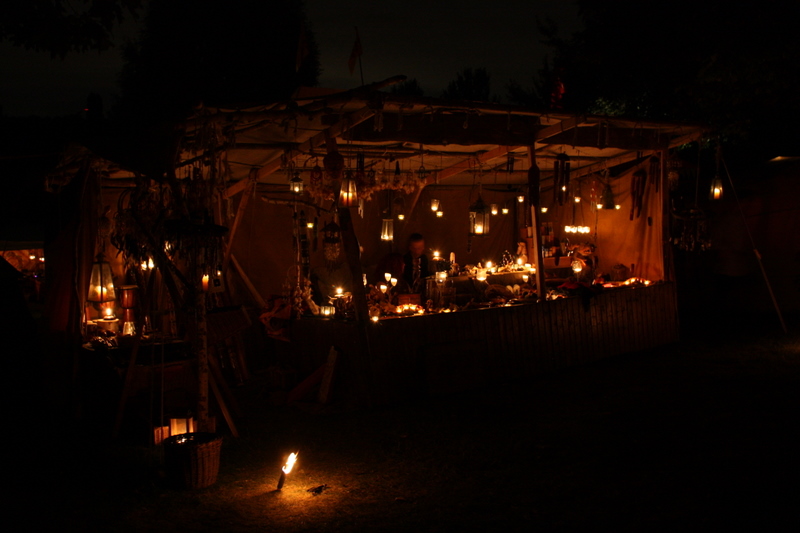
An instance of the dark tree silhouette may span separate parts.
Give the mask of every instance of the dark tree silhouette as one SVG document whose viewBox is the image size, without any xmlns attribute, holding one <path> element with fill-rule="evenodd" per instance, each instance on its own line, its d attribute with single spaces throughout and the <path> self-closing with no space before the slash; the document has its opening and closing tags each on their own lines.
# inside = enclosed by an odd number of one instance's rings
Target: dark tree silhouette
<svg viewBox="0 0 800 533">
<path fill-rule="evenodd" d="M 482 67 L 474 69 L 470 68 L 465 68 L 458 72 L 455 79 L 450 82 L 442 94 L 442 98 L 455 100 L 490 101 L 491 96 L 490 91 L 490 75 L 486 69 Z"/>
<path fill-rule="evenodd" d="M 151 172 L 168 167 L 173 156 L 175 136 L 174 125 L 200 105 L 240 107 L 290 98 L 298 86 L 315 86 L 320 71 L 317 46 L 306 20 L 302 2 L 298 0 L 280 0 L 269 2 L 251 2 L 247 0 L 151 0 L 139 40 L 125 49 L 126 63 L 120 78 L 121 96 L 112 114 L 118 124 L 123 125 L 139 155 L 150 154 L 146 164 Z"/>
<path fill-rule="evenodd" d="M 800 102 L 796 97 L 800 84 L 800 40 L 796 36 L 796 21 L 800 19 L 800 4 L 766 0 L 757 7 L 720 0 L 696 1 L 676 0 L 667 4 L 646 4 L 633 0 L 620 0 L 612 3 L 577 0 L 585 30 L 566 38 L 560 37 L 554 24 L 539 22 L 539 28 L 552 51 L 551 66 L 547 65 L 539 74 L 539 91 L 526 89 L 517 84 L 509 93 L 509 98 L 520 102 L 533 97 L 546 101 L 553 72 L 560 70 L 566 91 L 563 100 L 564 110 L 642 118 L 699 121 L 713 126 L 727 137 L 754 140 L 755 134 L 772 137 L 770 142 L 782 142 L 793 136 L 785 126 L 800 118 Z"/>
<path fill-rule="evenodd" d="M 84 52 L 90 50 L 104 51 L 113 46 L 112 33 L 116 26 L 122 22 L 125 17 L 137 15 L 142 5 L 142 0 L 4 0 L 0 9 L 0 41 L 7 40 L 14 45 L 30 50 L 50 52 L 51 56 L 64 58 L 69 52 Z"/>
<path fill-rule="evenodd" d="M 424 96 L 424 91 L 416 78 L 412 78 L 391 86 L 389 90 L 390 93 L 399 95 L 420 97 Z"/>
</svg>

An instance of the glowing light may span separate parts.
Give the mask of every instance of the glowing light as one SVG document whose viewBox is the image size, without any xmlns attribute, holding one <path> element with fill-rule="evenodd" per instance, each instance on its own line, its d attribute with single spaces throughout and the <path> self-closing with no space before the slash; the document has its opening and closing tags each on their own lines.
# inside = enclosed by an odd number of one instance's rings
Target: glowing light
<svg viewBox="0 0 800 533">
<path fill-rule="evenodd" d="M 491 214 L 493 215 L 497 215 L 498 213 L 498 208 L 497 204 L 491 204 L 490 208 L 491 210 Z"/>
<path fill-rule="evenodd" d="M 343 292 L 343 289 L 341 287 L 337 287 L 335 290 L 337 296 L 342 296 Z"/>
<path fill-rule="evenodd" d="M 431 199 L 431 210 L 435 212 L 439 210 L 440 202 L 438 199 Z"/>
<path fill-rule="evenodd" d="M 503 209 L 502 207 L 501 213 L 505 215 L 509 213 L 509 208 L 505 207 Z"/>
<path fill-rule="evenodd" d="M 518 195 L 517 198 L 518 203 L 522 203 L 526 200 L 525 199 L 524 195 Z"/>
<path fill-rule="evenodd" d="M 397 215 L 398 220 L 404 220 L 405 216 L 406 215 L 402 214 L 403 213 Z"/>
<path fill-rule="evenodd" d="M 388 272 L 387 271 L 384 275 L 386 282 L 389 282 L 392 277 L 392 274 Z"/>
<path fill-rule="evenodd" d="M 443 217 L 443 211 L 437 211 L 436 214 L 437 217 L 439 218 Z"/>
<path fill-rule="evenodd" d="M 294 452 L 289 455 L 285 464 L 281 469 L 284 474 L 290 474 L 295 464 L 297 459 L 298 453 Z"/>
<path fill-rule="evenodd" d="M 392 278 L 389 280 L 392 287 L 396 286 L 398 280 L 396 279 L 398 278 Z"/>
<path fill-rule="evenodd" d="M 543 213 L 547 213 L 548 209 L 548 207 L 541 207 L 541 212 Z"/>
<path fill-rule="evenodd" d="M 581 201 L 581 197 L 577 196 L 574 197 L 574 202 L 576 203 L 580 203 Z"/>
</svg>

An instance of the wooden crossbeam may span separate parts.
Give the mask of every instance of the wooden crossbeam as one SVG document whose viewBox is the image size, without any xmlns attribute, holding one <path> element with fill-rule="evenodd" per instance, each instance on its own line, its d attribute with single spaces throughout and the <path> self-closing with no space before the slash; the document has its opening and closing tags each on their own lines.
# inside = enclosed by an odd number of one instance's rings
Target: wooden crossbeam
<svg viewBox="0 0 800 533">
<path fill-rule="evenodd" d="M 315 135 L 302 143 L 298 144 L 294 149 L 285 152 L 286 160 L 291 160 L 323 144 L 328 137 L 338 137 L 351 128 L 370 118 L 375 114 L 375 110 L 368 107 L 364 107 L 346 116 L 335 124 Z M 284 160 L 281 156 L 277 156 L 258 169 L 255 179 L 257 181 L 279 170 Z M 240 180 L 225 190 L 224 198 L 228 198 L 246 189 L 249 180 Z"/>
<path fill-rule="evenodd" d="M 574 117 L 561 121 L 553 125 L 542 128 L 537 134 L 537 142 L 539 142 L 550 137 L 570 130 L 587 121 L 585 115 L 579 115 Z"/>
</svg>

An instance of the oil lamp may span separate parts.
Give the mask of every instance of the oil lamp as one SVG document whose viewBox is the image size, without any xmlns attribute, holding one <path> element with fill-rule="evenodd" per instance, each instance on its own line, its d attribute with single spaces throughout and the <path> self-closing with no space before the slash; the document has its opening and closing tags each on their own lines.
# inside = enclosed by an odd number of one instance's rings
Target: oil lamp
<svg viewBox="0 0 800 533">
<path fill-rule="evenodd" d="M 304 188 L 304 183 L 300 176 L 299 170 L 295 172 L 289 183 L 290 192 L 296 195 L 302 195 Z"/>
<path fill-rule="evenodd" d="M 469 207 L 469 234 L 473 236 L 481 236 L 489 234 L 490 220 L 490 211 L 479 194 L 477 201 Z"/>
<path fill-rule="evenodd" d="M 339 207 L 349 208 L 358 206 L 358 199 L 356 181 L 353 179 L 352 175 L 349 171 L 342 180 L 340 189 L 339 200 Z"/>
<path fill-rule="evenodd" d="M 392 218 L 383 218 L 382 221 L 381 236 L 381 240 L 386 241 L 393 241 L 393 222 L 394 222 Z"/>
</svg>

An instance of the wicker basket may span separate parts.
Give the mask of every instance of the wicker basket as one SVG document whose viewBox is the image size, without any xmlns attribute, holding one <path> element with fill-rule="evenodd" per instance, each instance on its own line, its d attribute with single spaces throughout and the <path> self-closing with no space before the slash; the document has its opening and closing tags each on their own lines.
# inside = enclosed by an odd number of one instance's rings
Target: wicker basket
<svg viewBox="0 0 800 533">
<path fill-rule="evenodd" d="M 187 433 L 170 437 L 164 441 L 164 458 L 167 477 L 171 484 L 178 487 L 193 489 L 208 487 L 216 482 L 218 475 L 222 438 L 212 433 Z"/>
</svg>

